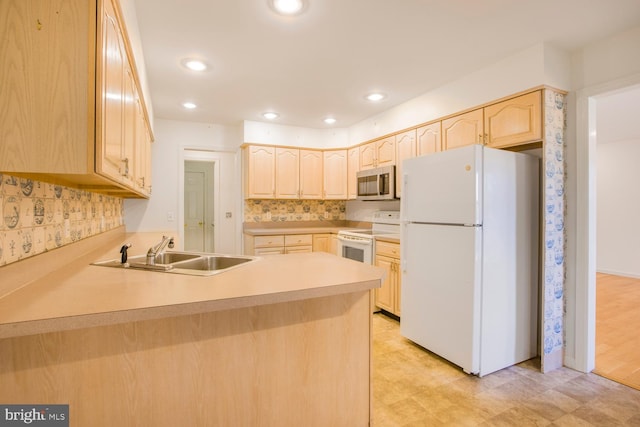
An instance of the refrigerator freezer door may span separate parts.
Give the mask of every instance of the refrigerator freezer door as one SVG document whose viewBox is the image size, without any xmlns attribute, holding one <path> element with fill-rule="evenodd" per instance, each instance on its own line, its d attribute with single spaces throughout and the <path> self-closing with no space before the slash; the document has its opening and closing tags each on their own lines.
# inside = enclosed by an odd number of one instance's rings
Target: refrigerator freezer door
<svg viewBox="0 0 640 427">
<path fill-rule="evenodd" d="M 403 255 L 402 272 L 402 317 L 400 327 L 402 335 L 420 345 L 459 366 L 469 373 L 478 373 L 480 361 L 480 341 L 481 247 L 482 231 L 481 227 L 472 227 L 405 223 L 402 225 L 401 250 Z"/>
<path fill-rule="evenodd" d="M 474 145 L 405 160 L 403 164 L 403 175 L 402 220 L 412 222 L 462 224 L 482 224 L 482 164 L 483 146 Z"/>
</svg>

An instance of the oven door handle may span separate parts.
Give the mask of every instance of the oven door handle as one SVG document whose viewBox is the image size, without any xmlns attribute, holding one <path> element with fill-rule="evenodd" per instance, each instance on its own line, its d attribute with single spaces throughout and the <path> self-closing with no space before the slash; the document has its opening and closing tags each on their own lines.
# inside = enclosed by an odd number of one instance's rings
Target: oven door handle
<svg viewBox="0 0 640 427">
<path fill-rule="evenodd" d="M 372 239 L 364 239 L 356 238 L 345 236 L 338 235 L 338 240 L 339 240 L 343 242 L 349 242 L 366 245 L 372 245 Z"/>
</svg>

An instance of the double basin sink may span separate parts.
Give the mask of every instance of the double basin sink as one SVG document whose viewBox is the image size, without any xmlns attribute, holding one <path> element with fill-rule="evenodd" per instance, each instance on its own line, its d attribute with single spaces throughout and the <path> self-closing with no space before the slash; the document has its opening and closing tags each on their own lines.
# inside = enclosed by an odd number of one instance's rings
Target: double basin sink
<svg viewBox="0 0 640 427">
<path fill-rule="evenodd" d="M 119 268 L 128 268 L 170 273 L 203 276 L 208 276 L 226 271 L 230 269 L 239 267 L 253 261 L 259 259 L 251 256 L 232 256 L 206 253 L 170 251 L 172 252 L 163 252 L 154 256 L 153 263 L 147 263 L 147 255 L 132 256 L 128 257 L 127 262 L 123 264 L 119 259 L 95 262 L 91 265 Z"/>
</svg>

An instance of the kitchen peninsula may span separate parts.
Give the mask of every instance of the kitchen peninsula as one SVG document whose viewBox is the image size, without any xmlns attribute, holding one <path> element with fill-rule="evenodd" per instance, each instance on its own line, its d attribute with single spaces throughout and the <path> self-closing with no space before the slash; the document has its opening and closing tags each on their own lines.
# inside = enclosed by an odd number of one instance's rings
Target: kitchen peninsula
<svg viewBox="0 0 640 427">
<path fill-rule="evenodd" d="M 324 253 L 300 254 L 266 257 L 216 275 L 205 277 L 95 266 L 89 263 L 117 257 L 121 244 L 132 242 L 131 254 L 141 254 L 160 238 L 154 233 L 127 235 L 120 229 L 100 236 L 100 249 L 78 250 L 82 242 L 0 268 L 0 276 L 20 285 L 8 290 L 4 283 L 0 300 L 0 401 L 4 404 L 70 404 L 70 425 L 149 425 L 160 426 L 189 425 L 368 426 L 371 418 L 371 289 L 381 286 L 383 270 Z"/>
</svg>

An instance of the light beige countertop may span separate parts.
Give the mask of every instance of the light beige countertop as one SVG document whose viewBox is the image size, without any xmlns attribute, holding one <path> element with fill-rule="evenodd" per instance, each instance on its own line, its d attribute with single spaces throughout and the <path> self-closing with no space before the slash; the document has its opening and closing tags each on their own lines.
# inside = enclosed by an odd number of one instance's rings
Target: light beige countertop
<svg viewBox="0 0 640 427">
<path fill-rule="evenodd" d="M 295 254 L 267 256 L 233 269 L 207 277 L 129 269 L 94 266 L 89 264 L 96 261 L 119 258 L 119 249 L 125 243 L 132 243 L 129 256 L 145 254 L 148 248 L 159 241 L 161 234 L 155 233 L 126 234 L 121 233 L 101 238 L 100 248 L 89 250 L 63 247 L 42 255 L 0 268 L 0 276 L 12 280 L 24 280 L 23 284 L 0 297 L 0 338 L 176 316 L 278 303 L 361 291 L 379 287 L 384 276 L 383 269 L 324 253 Z M 35 277 L 37 265 L 41 265 L 40 277 Z"/>
<path fill-rule="evenodd" d="M 340 230 L 371 229 L 371 223 L 367 222 L 349 221 L 293 221 L 291 222 L 273 222 L 251 223 L 244 223 L 243 228 L 243 233 L 254 236 L 288 234 L 313 234 L 332 233 L 337 234 Z"/>
<path fill-rule="evenodd" d="M 257 228 L 251 229 L 245 229 L 243 232 L 248 235 L 258 236 L 269 235 L 276 235 L 307 234 L 315 234 L 332 233 L 336 234 L 341 230 L 351 230 L 358 229 L 358 227 L 284 227 L 282 228 L 265 228 L 261 229 Z"/>
</svg>

